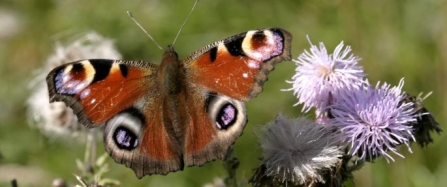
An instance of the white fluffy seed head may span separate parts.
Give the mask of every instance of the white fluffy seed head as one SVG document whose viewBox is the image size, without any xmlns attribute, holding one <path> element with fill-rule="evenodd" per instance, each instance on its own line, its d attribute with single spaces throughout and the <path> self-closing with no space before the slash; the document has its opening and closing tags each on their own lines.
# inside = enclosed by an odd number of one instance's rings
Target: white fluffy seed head
<svg viewBox="0 0 447 187">
<path fill-rule="evenodd" d="M 58 66 L 74 61 L 85 59 L 96 58 L 121 59 L 121 55 L 116 49 L 112 40 L 103 37 L 96 33 L 92 32 L 86 34 L 70 43 L 66 45 L 57 43 L 55 47 L 55 53 L 51 55 L 45 63 L 43 68 L 38 71 L 36 76 L 29 84 L 29 88 L 32 93 L 27 102 L 28 103 L 29 119 L 30 123 L 36 127 L 42 130 L 43 133 L 49 135 L 59 135 L 63 136 L 69 134 L 76 136 L 85 132 L 84 127 L 78 123 L 77 118 L 73 113 L 74 112 L 62 102 L 49 103 L 49 99 L 47 87 L 45 82 L 45 78 L 52 69 Z"/>
<path fill-rule="evenodd" d="M 291 182 L 298 185 L 306 184 L 310 181 L 317 181 L 323 183 L 326 181 L 322 176 L 324 170 L 330 169 L 340 162 L 343 152 L 339 136 L 330 129 L 323 125 L 316 123 L 305 118 L 289 119 L 279 114 L 275 120 L 260 128 L 258 135 L 263 155 L 263 161 L 266 167 L 266 174 L 273 177 L 277 180 L 283 182 Z"/>
</svg>

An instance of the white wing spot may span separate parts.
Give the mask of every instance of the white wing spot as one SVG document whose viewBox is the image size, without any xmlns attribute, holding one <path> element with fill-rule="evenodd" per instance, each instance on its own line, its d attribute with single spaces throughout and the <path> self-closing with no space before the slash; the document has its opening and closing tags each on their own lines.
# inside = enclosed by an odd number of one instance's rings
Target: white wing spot
<svg viewBox="0 0 447 187">
<path fill-rule="evenodd" d="M 260 66 L 256 61 L 250 60 L 249 59 L 248 66 L 249 68 L 256 69 L 260 68 Z"/>
</svg>

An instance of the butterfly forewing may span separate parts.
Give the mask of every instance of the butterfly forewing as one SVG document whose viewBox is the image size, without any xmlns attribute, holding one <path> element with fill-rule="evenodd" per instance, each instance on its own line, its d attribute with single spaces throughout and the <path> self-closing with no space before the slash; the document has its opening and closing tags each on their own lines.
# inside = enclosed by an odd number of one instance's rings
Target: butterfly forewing
<svg viewBox="0 0 447 187">
<path fill-rule="evenodd" d="M 240 100 L 246 101 L 251 99 L 261 92 L 263 83 L 267 80 L 267 74 L 273 70 L 275 64 L 284 60 L 290 60 L 290 50 L 291 34 L 285 30 L 280 28 L 268 28 L 264 29 L 254 30 L 236 35 L 210 45 L 193 54 L 185 59 L 185 65 L 189 72 L 190 84 L 197 85 L 203 87 L 215 92 Z"/>
<path fill-rule="evenodd" d="M 77 115 L 80 122 L 90 127 L 101 124 L 108 120 L 113 116 L 132 105 L 136 100 L 143 97 L 149 89 L 156 89 L 153 83 L 149 81 L 155 74 L 156 66 L 140 61 L 92 60 L 79 61 L 63 65 L 51 71 L 47 77 L 47 81 L 50 99 L 51 102 L 58 101 L 62 101 L 72 108 Z"/>
</svg>

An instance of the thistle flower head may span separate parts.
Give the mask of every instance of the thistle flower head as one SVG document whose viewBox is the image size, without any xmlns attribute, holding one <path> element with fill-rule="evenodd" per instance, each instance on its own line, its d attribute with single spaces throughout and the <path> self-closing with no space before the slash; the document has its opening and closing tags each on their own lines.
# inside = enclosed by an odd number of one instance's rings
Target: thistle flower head
<svg viewBox="0 0 447 187">
<path fill-rule="evenodd" d="M 397 152 L 396 146 L 405 144 L 411 152 L 409 145 L 410 140 L 414 140 L 411 123 L 415 122 L 417 118 L 412 103 L 400 103 L 405 96 L 401 89 L 404 83 L 403 78 L 397 87 L 390 88 L 390 85 L 385 83 L 380 87 L 378 82 L 375 89 L 370 86 L 357 90 L 346 91 L 339 95 L 338 99 L 329 107 L 335 124 L 343 135 L 345 140 L 350 144 L 350 154 L 359 156 L 363 160 L 370 160 L 383 155 L 388 160 L 395 160 L 386 151 L 390 151 L 401 157 L 404 157 Z"/>
<path fill-rule="evenodd" d="M 313 122 L 304 118 L 299 118 L 291 120 L 286 118 L 279 114 L 275 121 L 268 124 L 262 127 L 258 135 L 263 155 L 263 165 L 261 169 L 263 176 L 271 177 L 276 181 L 284 184 L 303 185 L 313 183 L 326 183 L 323 175 L 330 171 L 336 171 L 331 169 L 339 162 L 343 152 L 338 136 L 329 129 L 322 125 Z"/>
<path fill-rule="evenodd" d="M 303 104 L 303 110 L 307 112 L 311 107 L 316 107 L 317 111 L 321 111 L 329 105 L 330 105 L 332 98 L 336 96 L 339 89 L 358 88 L 367 82 L 362 79 L 367 75 L 363 72 L 363 68 L 357 64 L 360 58 L 352 55 L 350 45 L 343 49 L 344 45 L 342 41 L 336 48 L 333 54 L 328 54 L 326 49 L 323 43 L 320 43 L 319 48 L 308 40 L 311 45 L 310 51 L 305 50 L 305 52 L 300 55 L 297 60 L 292 60 L 297 64 L 296 73 L 292 78 L 292 81 L 287 81 L 293 85 L 289 90 L 293 90 L 298 99 L 298 103 L 295 105 Z"/>
<path fill-rule="evenodd" d="M 66 106 L 63 102 L 59 102 L 49 103 L 49 97 L 45 80 L 45 78 L 52 69 L 60 65 L 73 61 L 91 58 L 103 58 L 120 59 L 121 55 L 115 48 L 112 41 L 101 36 L 95 33 L 87 33 L 86 35 L 78 39 L 67 45 L 63 45 L 57 42 L 55 49 L 55 53 L 49 57 L 45 64 L 44 68 L 39 71 L 37 76 L 29 84 L 30 90 L 32 90 L 32 94 L 28 100 L 30 120 L 37 127 L 43 130 L 44 133 L 51 134 L 58 134 L 60 135 L 68 133 L 74 135 L 83 130 L 83 126 L 77 123 L 77 118 L 73 113 L 71 109 Z"/>
</svg>

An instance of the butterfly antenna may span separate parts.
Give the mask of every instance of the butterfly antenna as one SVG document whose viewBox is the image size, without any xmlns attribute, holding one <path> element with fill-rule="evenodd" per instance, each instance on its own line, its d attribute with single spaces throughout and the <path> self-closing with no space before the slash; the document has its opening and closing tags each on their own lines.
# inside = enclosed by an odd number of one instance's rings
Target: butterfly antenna
<svg viewBox="0 0 447 187">
<path fill-rule="evenodd" d="M 196 0 L 191 10 L 181 26 L 172 44 L 173 47 L 175 43 L 181 32 L 187 21 L 191 15 L 195 8 L 198 3 L 199 0 Z"/>
<path fill-rule="evenodd" d="M 163 49 L 155 40 L 143 27 L 139 24 L 133 16 L 131 12 L 129 11 L 127 11 L 128 16 L 134 21 L 147 36 L 154 42 L 159 49 L 163 50 Z"/>
</svg>

